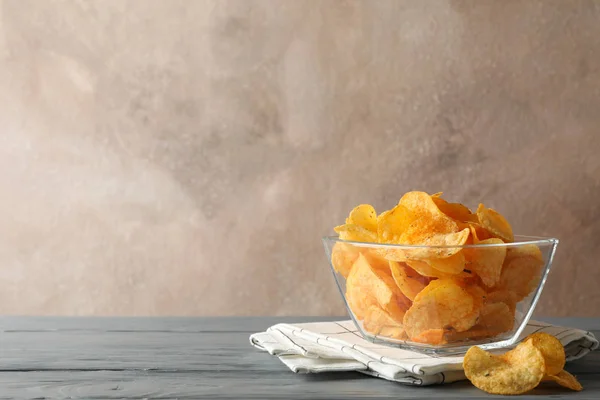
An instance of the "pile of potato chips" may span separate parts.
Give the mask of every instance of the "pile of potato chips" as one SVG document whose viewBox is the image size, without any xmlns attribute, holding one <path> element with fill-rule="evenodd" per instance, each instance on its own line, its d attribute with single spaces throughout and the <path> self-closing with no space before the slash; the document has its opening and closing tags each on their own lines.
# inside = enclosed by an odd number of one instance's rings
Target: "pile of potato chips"
<svg viewBox="0 0 600 400">
<path fill-rule="evenodd" d="M 565 364 L 565 353 L 562 344 L 555 337 L 545 333 L 537 333 L 528 337 L 514 349 L 502 355 L 495 355 L 476 347 L 470 347 L 464 358 L 463 365 L 466 376 L 475 386 L 484 391 L 494 394 L 512 395 L 524 393 L 535 388 L 543 381 L 553 381 L 563 386 L 576 391 L 582 390 L 582 386 L 573 375 L 563 369 Z"/>
<path fill-rule="evenodd" d="M 503 246 L 513 241 L 512 227 L 501 214 L 480 204 L 475 213 L 460 203 L 448 203 L 439 193 L 432 195 L 417 191 L 406 193 L 395 207 L 378 215 L 371 205 L 359 205 L 350 212 L 345 224 L 334 228 L 343 241 L 363 242 L 359 244 L 337 242 L 332 251 L 331 261 L 335 270 L 346 279 L 346 300 L 356 319 L 362 321 L 363 328 L 374 335 L 435 345 L 488 338 L 513 330 L 516 305 L 537 287 L 544 262 L 540 249 L 536 245 Z M 408 245 L 413 247 L 371 246 L 365 243 Z M 467 247 L 463 245 L 488 245 Z"/>
</svg>

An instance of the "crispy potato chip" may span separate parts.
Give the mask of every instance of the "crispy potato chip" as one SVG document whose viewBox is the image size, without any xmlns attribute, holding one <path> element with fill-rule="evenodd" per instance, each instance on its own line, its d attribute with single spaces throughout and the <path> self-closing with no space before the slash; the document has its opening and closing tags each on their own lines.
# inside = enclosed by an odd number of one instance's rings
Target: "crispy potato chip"
<svg viewBox="0 0 600 400">
<path fill-rule="evenodd" d="M 417 272 L 421 275 L 425 277 L 436 278 L 440 278 L 460 280 L 472 279 L 475 275 L 469 271 L 464 270 L 457 274 L 451 274 L 445 273 L 434 268 L 427 262 L 421 261 L 407 260 L 406 264 Z"/>
<path fill-rule="evenodd" d="M 516 348 L 500 356 L 493 355 L 475 346 L 469 349 L 464 357 L 463 364 L 466 377 L 478 388 L 488 393 L 495 394 L 512 395 L 524 393 L 536 387 L 545 375 L 544 359 L 540 351 L 529 342 L 519 343 Z"/>
<path fill-rule="evenodd" d="M 451 331 L 445 333 L 445 342 L 452 343 L 460 341 L 492 337 L 511 330 L 514 326 L 514 317 L 508 306 L 504 303 L 498 302 L 499 303 L 485 304 L 481 310 L 478 323 L 468 330 L 463 332 L 455 332 Z"/>
<path fill-rule="evenodd" d="M 477 215 L 473 214 L 470 209 L 462 204 L 458 203 L 450 203 L 440 197 L 435 197 L 432 195 L 432 199 L 442 213 L 443 213 L 456 221 L 467 222 L 478 222 Z"/>
<path fill-rule="evenodd" d="M 489 232 L 478 223 L 470 222 L 469 221 L 468 226 L 471 232 L 471 235 L 473 239 L 473 243 L 479 243 L 480 241 L 488 239 L 492 237 Z"/>
<path fill-rule="evenodd" d="M 486 294 L 486 304 L 490 304 L 494 303 L 501 302 L 507 305 L 513 317 L 516 311 L 517 300 L 517 296 L 515 293 L 508 290 L 496 290 Z"/>
<path fill-rule="evenodd" d="M 378 238 L 381 243 L 385 243 L 398 244 L 403 232 L 408 228 L 415 218 L 405 206 L 401 205 L 394 206 L 394 208 L 383 213 L 377 218 L 377 226 Z"/>
<path fill-rule="evenodd" d="M 360 252 L 365 256 L 371 266 L 376 269 L 383 270 L 389 274 L 390 274 L 389 267 L 389 261 L 381 256 L 376 249 L 372 248 L 362 248 Z"/>
<path fill-rule="evenodd" d="M 465 244 L 471 231 L 467 228 L 460 231 L 451 233 L 437 233 L 433 228 L 429 228 L 425 225 L 418 225 L 419 219 L 405 231 L 401 238 L 402 243 L 406 243 L 418 245 L 431 246 L 431 247 L 416 248 L 404 251 L 406 259 L 417 260 L 427 260 L 451 257 L 460 251 L 462 247 L 453 247 L 456 246 L 461 246 Z"/>
<path fill-rule="evenodd" d="M 346 220 L 346 224 L 351 224 L 360 226 L 368 230 L 373 232 L 377 232 L 377 215 L 374 207 L 368 204 L 363 204 L 356 207 L 350 212 L 349 216 Z"/>
<path fill-rule="evenodd" d="M 541 271 L 544 264 L 541 254 L 538 247 L 534 245 L 524 245 L 514 248 L 509 248 L 506 255 L 499 282 L 497 286 L 500 289 L 509 290 L 515 293 L 517 297 L 518 302 L 529 295 L 537 285 L 539 281 Z"/>
<path fill-rule="evenodd" d="M 451 343 L 467 340 L 487 338 L 492 337 L 509 330 L 513 328 L 514 318 L 508 307 L 503 303 L 485 304 L 485 291 L 480 287 L 473 285 L 466 288 L 473 297 L 480 310 L 478 314 L 479 317 L 476 324 L 468 330 L 462 332 L 458 332 L 451 330 L 447 330 L 444 335 L 444 342 Z"/>
<path fill-rule="evenodd" d="M 405 331 L 402 327 L 402 322 L 396 320 L 386 312 L 378 306 L 374 305 L 369 307 L 365 313 L 363 323 L 363 327 L 366 331 L 375 335 L 385 336 L 390 338 L 404 340 L 406 337 Z"/>
<path fill-rule="evenodd" d="M 546 374 L 551 375 L 557 375 L 562 371 L 565 365 L 566 359 L 564 348 L 560 341 L 555 337 L 549 334 L 539 332 L 541 333 L 535 333 L 527 337 L 524 341 L 531 341 L 534 346 L 540 350 L 544 358 L 546 367 Z"/>
<path fill-rule="evenodd" d="M 564 369 L 555 375 L 547 375 L 542 379 L 545 381 L 553 381 L 564 387 L 568 388 L 575 391 L 580 391 L 583 389 L 582 385 L 578 382 L 577 378 Z"/>
<path fill-rule="evenodd" d="M 344 224 L 346 225 L 341 225 L 334 228 L 335 232 L 339 234 L 340 239 L 349 241 L 364 242 L 377 242 L 377 234 L 365 228 L 358 225 L 350 224 Z"/>
<path fill-rule="evenodd" d="M 348 243 L 336 242 L 332 250 L 331 261 L 334 270 L 341 274 L 345 278 L 347 278 L 350 272 L 352 266 L 358 257 L 360 252 L 358 248 Z"/>
<path fill-rule="evenodd" d="M 429 329 L 410 339 L 413 341 L 420 343 L 435 345 L 445 344 L 446 340 L 444 335 L 446 331 L 443 329 Z"/>
<path fill-rule="evenodd" d="M 483 306 L 480 314 L 480 318 L 476 326 L 477 328 L 486 330 L 497 334 L 509 331 L 514 328 L 514 316 L 508 305 L 502 302 L 495 303 L 489 303 Z"/>
<path fill-rule="evenodd" d="M 418 245 L 441 246 L 459 246 L 464 244 L 468 238 L 468 232 L 459 231 L 457 223 L 440 211 L 433 198 L 426 193 L 414 191 L 405 194 L 400 200 L 399 205 L 404 206 L 408 211 L 411 216 L 412 221 L 399 238 L 396 243 Z M 454 248 L 449 253 L 447 249 L 424 249 L 414 250 L 418 254 L 407 255 L 407 258 L 415 259 L 432 258 L 443 258 L 451 256 L 460 250 L 459 248 Z"/>
<path fill-rule="evenodd" d="M 360 254 L 353 266 L 346 282 L 346 299 L 350 308 L 358 319 L 363 319 L 367 310 L 370 306 L 378 306 L 388 313 L 395 320 L 401 321 L 405 312 L 410 306 L 411 302 L 400 291 L 397 287 L 391 275 L 389 268 L 385 269 L 376 268 L 371 265 L 368 258 L 364 254 Z"/>
<path fill-rule="evenodd" d="M 478 316 L 477 304 L 472 295 L 463 287 L 453 280 L 449 279 L 438 279 L 430 282 L 415 298 L 412 305 L 406 313 L 403 322 L 406 331 L 411 340 L 418 337 L 424 332 L 431 329 L 451 329 L 459 332 L 467 330 L 476 323 Z"/>
<path fill-rule="evenodd" d="M 499 246 L 495 247 L 465 248 L 464 252 L 468 265 L 466 268 L 472 271 L 480 277 L 484 285 L 488 287 L 493 287 L 499 282 L 505 257 L 507 250 L 505 246 Z M 477 244 L 503 244 L 502 239 L 491 238 L 474 243 Z"/>
<path fill-rule="evenodd" d="M 432 258 L 425 261 L 432 267 L 437 270 L 447 274 L 454 275 L 459 273 L 463 271 L 466 267 L 466 261 L 465 256 L 463 252 L 459 250 L 460 251 L 451 256 L 446 258 Z"/>
<path fill-rule="evenodd" d="M 394 280 L 401 291 L 406 297 L 412 301 L 418 293 L 422 291 L 431 279 L 418 274 L 414 269 L 410 268 L 407 264 L 394 261 L 389 261 L 390 269 Z"/>
<path fill-rule="evenodd" d="M 514 242 L 514 237 L 512 228 L 506 219 L 499 213 L 493 209 L 487 208 L 482 204 L 479 204 L 477 211 L 477 215 L 480 223 L 483 227 L 495 236 L 501 239 L 505 242 Z"/>
</svg>

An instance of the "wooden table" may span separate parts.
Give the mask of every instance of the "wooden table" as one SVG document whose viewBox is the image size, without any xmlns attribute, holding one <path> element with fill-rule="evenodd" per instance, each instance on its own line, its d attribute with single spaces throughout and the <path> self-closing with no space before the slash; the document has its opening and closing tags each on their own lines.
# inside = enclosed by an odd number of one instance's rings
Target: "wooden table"
<svg viewBox="0 0 600 400">
<path fill-rule="evenodd" d="M 278 359 L 251 347 L 248 338 L 251 333 L 260 331 L 277 322 L 305 322 L 314 318 L 54 318 L 2 317 L 0 321 L 0 398 L 103 398 L 186 398 L 237 399 L 242 398 L 329 399 L 378 398 L 479 398 L 488 396 L 465 381 L 442 386 L 410 387 L 354 373 L 338 373 L 315 375 L 296 375 L 289 371 Z M 579 377 L 585 389 L 578 393 L 546 386 L 520 398 L 539 399 L 541 395 L 552 395 L 556 398 L 600 399 L 600 351 L 568 365 L 567 369 Z M 553 323 L 584 328 L 600 336 L 600 319 L 549 319 Z"/>
</svg>

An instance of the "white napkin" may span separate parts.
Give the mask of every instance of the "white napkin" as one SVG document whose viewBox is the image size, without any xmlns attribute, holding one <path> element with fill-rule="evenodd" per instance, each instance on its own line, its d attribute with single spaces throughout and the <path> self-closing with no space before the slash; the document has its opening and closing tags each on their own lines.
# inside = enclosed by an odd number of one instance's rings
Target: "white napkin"
<svg viewBox="0 0 600 400">
<path fill-rule="evenodd" d="M 389 380 L 412 385 L 426 385 L 447 383 L 465 379 L 462 367 L 463 356 L 447 356 L 429 355 L 407 350 L 372 343 L 362 338 L 353 321 L 342 321 L 306 323 L 293 325 L 287 324 L 278 324 L 271 327 L 266 331 L 251 335 L 250 340 L 252 345 L 277 357 L 295 373 L 313 373 L 343 371 L 356 371 Z M 599 343 L 592 333 L 574 328 L 560 327 L 537 321 L 530 321 L 521 338 L 535 332 L 546 332 L 558 338 L 565 348 L 568 362 L 582 357 L 598 347 Z"/>
</svg>

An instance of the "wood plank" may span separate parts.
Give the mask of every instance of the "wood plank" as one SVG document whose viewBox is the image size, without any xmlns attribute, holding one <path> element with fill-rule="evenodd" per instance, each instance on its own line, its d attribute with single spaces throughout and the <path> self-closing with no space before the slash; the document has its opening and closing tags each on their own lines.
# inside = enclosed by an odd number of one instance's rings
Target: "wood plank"
<svg viewBox="0 0 600 400">
<path fill-rule="evenodd" d="M 334 399 L 373 398 L 479 398 L 485 395 L 467 382 L 424 388 L 410 387 L 364 376 L 358 373 L 338 373 L 315 375 L 294 375 L 276 358 L 250 347 L 248 337 L 251 332 L 261 330 L 279 321 L 291 322 L 306 321 L 312 318 L 0 318 L 0 398 L 42 398 L 46 397 L 101 398 L 277 398 L 301 399 L 316 398 Z M 568 369 L 580 378 L 586 390 L 580 393 L 545 387 L 521 398 L 535 398 L 540 395 L 551 395 L 555 398 L 600 398 L 600 353 L 594 353 L 583 359 L 568 364 Z M 571 326 L 587 327 L 599 325 L 586 319 L 567 320 Z"/>
<path fill-rule="evenodd" d="M 223 399 L 273 399 L 277 398 L 294 399 L 347 399 L 370 398 L 451 399 L 496 397 L 486 395 L 465 381 L 441 386 L 411 387 L 364 376 L 358 373 L 346 373 L 322 375 L 296 375 L 289 373 L 256 374 L 253 370 L 242 373 L 238 371 L 186 372 L 128 371 L 73 371 L 69 372 L 39 371 L 35 372 L 5 372 L 0 374 L 1 399 L 32 398 L 138 399 L 150 398 L 163 399 L 170 398 L 187 399 L 200 398 Z M 546 384 L 519 399 L 539 399 L 549 395 L 555 398 L 590 399 L 600 392 L 600 374 L 585 376 L 584 383 L 586 390 L 578 393 L 569 391 Z"/>
</svg>

